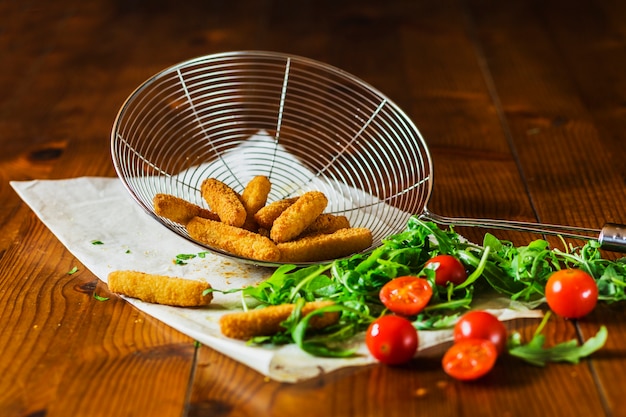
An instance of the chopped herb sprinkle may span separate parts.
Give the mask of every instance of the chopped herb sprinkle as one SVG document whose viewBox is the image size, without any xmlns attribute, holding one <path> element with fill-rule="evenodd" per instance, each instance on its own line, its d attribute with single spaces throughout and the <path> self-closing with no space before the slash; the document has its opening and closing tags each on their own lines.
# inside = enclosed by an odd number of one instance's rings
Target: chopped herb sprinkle
<svg viewBox="0 0 626 417">
<path fill-rule="evenodd" d="M 98 294 L 94 292 L 93 295 L 94 298 L 99 301 L 106 301 L 110 299 L 107 297 L 103 297 L 98 295 Z"/>
<path fill-rule="evenodd" d="M 196 257 L 201 258 L 205 258 L 208 253 L 209 252 L 200 252 L 196 254 L 177 254 L 174 260 L 174 263 L 178 265 L 186 265 L 188 260 L 196 258 Z"/>
</svg>

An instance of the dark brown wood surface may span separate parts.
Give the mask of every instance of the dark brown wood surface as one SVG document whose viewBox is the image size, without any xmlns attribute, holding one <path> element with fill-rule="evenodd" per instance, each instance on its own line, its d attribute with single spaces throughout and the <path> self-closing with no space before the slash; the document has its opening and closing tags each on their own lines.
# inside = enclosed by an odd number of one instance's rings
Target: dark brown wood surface
<svg viewBox="0 0 626 417">
<path fill-rule="evenodd" d="M 427 140 L 435 168 L 435 185 L 427 208 L 436 214 L 531 221 L 599 228 L 605 221 L 626 223 L 626 3 L 614 0 L 273 1 L 269 0 L 232 1 L 102 0 L 18 1 L 1 0 L 0 9 L 0 416 L 7 416 L 361 416 L 626 416 L 623 394 L 626 381 L 626 315 L 624 303 L 599 306 L 593 314 L 577 323 L 553 318 L 546 329 L 548 344 L 573 338 L 587 339 L 604 323 L 610 331 L 606 348 L 577 365 L 551 365 L 540 369 L 505 356 L 485 379 L 470 384 L 453 381 L 440 370 L 442 348 L 431 349 L 405 367 L 373 366 L 344 370 L 298 384 L 277 383 L 206 347 L 196 347 L 194 341 L 112 296 L 108 303 L 94 300 L 93 292 L 108 296 L 107 287 L 85 268 L 73 276 L 66 273 L 78 262 L 14 193 L 8 181 L 115 175 L 109 152 L 109 132 L 119 107 L 134 88 L 159 70 L 189 58 L 224 51 L 258 49 L 302 55 L 338 66 L 375 86 L 408 112 Z M 508 324 L 528 337 L 533 334 L 537 320 L 521 320 Z M 497 234 L 523 245 L 536 236 L 502 231 Z M 481 241 L 483 229 L 463 229 L 469 239 Z"/>
</svg>

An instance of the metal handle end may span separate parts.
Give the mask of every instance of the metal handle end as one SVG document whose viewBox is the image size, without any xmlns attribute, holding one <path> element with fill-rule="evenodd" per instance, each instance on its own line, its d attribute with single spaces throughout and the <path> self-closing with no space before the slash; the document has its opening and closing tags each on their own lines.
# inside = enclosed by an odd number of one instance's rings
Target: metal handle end
<svg viewBox="0 0 626 417">
<path fill-rule="evenodd" d="M 626 225 L 610 223 L 606 223 L 602 228 L 598 240 L 602 248 L 612 251 L 622 252 L 626 252 Z"/>
</svg>

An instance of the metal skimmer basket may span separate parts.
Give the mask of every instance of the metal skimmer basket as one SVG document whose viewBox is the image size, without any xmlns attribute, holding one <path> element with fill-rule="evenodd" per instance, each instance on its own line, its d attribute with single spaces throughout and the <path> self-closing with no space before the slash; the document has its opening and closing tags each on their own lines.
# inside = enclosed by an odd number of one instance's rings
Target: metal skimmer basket
<svg viewBox="0 0 626 417">
<path fill-rule="evenodd" d="M 156 193 L 172 194 L 206 208 L 199 190 L 203 180 L 212 176 L 240 192 L 254 175 L 266 175 L 273 185 L 267 203 L 313 190 L 323 191 L 330 200 L 326 212 L 348 217 L 352 226 L 369 228 L 373 235 L 372 248 L 380 245 L 383 238 L 403 230 L 412 214 L 421 212 L 431 191 L 431 160 L 425 143 L 418 130 L 404 112 L 376 89 L 344 71 L 310 59 L 269 52 L 246 51 L 211 55 L 187 61 L 164 70 L 143 83 L 124 103 L 115 121 L 111 136 L 112 156 L 116 171 L 133 198 L 149 213 L 174 232 L 191 240 L 184 227 L 155 215 L 152 200 Z M 209 247 L 214 251 L 230 257 L 237 256 Z"/>
<path fill-rule="evenodd" d="M 118 175 L 134 199 L 149 213 L 171 230 L 192 241 L 184 227 L 155 215 L 152 200 L 157 193 L 171 194 L 201 206 L 207 207 L 199 191 L 202 180 L 212 177 L 222 181 L 239 193 L 255 175 L 266 175 L 273 185 L 267 203 L 315 190 L 324 192 L 329 200 L 326 212 L 348 217 L 352 226 L 370 228 L 374 237 L 370 249 L 380 245 L 383 238 L 404 230 L 410 216 L 414 215 L 443 224 L 490 227 L 588 239 L 595 235 L 604 247 L 618 251 L 626 249 L 626 225 L 606 224 L 602 230 L 514 221 L 444 217 L 428 211 L 426 205 L 432 190 L 433 179 L 431 158 L 427 147 L 417 128 L 401 109 L 373 87 L 340 69 L 310 59 L 270 52 L 244 51 L 206 56 L 180 63 L 157 74 L 141 85 L 124 103 L 114 123 L 111 138 L 112 158 Z M 225 256 L 248 261 L 217 248 L 206 247 Z"/>
</svg>

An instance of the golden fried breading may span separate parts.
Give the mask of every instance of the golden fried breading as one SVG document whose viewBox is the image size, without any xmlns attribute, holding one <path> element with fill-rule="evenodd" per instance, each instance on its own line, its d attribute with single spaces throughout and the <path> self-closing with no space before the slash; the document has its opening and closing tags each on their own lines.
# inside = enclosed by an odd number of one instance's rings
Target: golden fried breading
<svg viewBox="0 0 626 417">
<path fill-rule="evenodd" d="M 277 262 L 281 256 L 275 243 L 266 237 L 247 230 L 211 220 L 196 217 L 187 223 L 186 227 L 189 234 L 192 238 L 211 246 L 218 248 L 230 253 L 247 258 L 263 261 Z"/>
<path fill-rule="evenodd" d="M 204 291 L 211 288 L 210 284 L 205 282 L 162 275 L 150 274 L 142 272 L 126 270 L 120 270 L 109 273 L 108 278 L 108 287 L 113 292 L 142 300 L 147 302 L 168 305 L 185 307 L 204 306 L 209 304 L 212 300 L 213 296 L 210 292 L 203 296 Z"/>
<path fill-rule="evenodd" d="M 269 180 L 266 176 L 255 176 L 246 186 L 241 195 L 243 205 L 249 213 L 255 214 L 260 209 L 265 206 L 271 188 L 271 184 Z"/>
<path fill-rule="evenodd" d="M 232 188 L 220 181 L 214 178 L 208 178 L 201 184 L 201 193 L 203 197 L 209 205 L 210 209 L 218 215 L 220 220 L 225 224 L 237 227 L 241 227 L 244 223 L 246 219 L 246 211 L 240 199 L 240 197 Z"/>
<path fill-rule="evenodd" d="M 271 188 L 271 184 L 269 180 L 266 176 L 255 176 L 246 186 L 241 195 L 241 200 L 246 212 L 246 220 L 243 226 L 246 229 L 255 231 L 258 227 L 254 216 L 257 211 L 265 206 Z"/>
<path fill-rule="evenodd" d="M 194 217 L 200 217 L 209 219 L 219 221 L 219 216 L 211 211 L 201 207 L 181 198 L 168 194 L 156 194 L 153 200 L 154 209 L 156 214 L 179 224 L 184 225 Z"/>
<path fill-rule="evenodd" d="M 293 197 L 275 201 L 269 204 L 260 209 L 255 213 L 254 217 L 259 227 L 270 230 L 274 222 L 280 215 L 285 210 L 297 201 L 299 197 Z"/>
<path fill-rule="evenodd" d="M 323 213 L 317 217 L 311 225 L 305 229 L 301 236 L 312 234 L 325 233 L 332 233 L 340 229 L 346 228 L 350 228 L 350 223 L 346 216 L 338 216 L 328 213 Z"/>
<path fill-rule="evenodd" d="M 314 221 L 324 210 L 328 204 L 328 200 L 322 192 L 316 191 L 309 191 L 300 196 L 296 202 L 283 211 L 280 215 L 274 222 L 270 231 L 270 238 L 275 242 L 280 243 L 290 241 L 302 233 L 305 229 L 311 225 Z"/>
<path fill-rule="evenodd" d="M 268 336 L 283 330 L 281 323 L 289 317 L 295 307 L 295 304 L 282 304 L 244 312 L 229 313 L 222 316 L 219 323 L 222 334 L 228 337 L 241 340 L 247 340 L 256 336 Z M 320 329 L 329 325 L 336 323 L 339 317 L 339 312 L 334 312 L 330 313 L 325 313 L 312 318 L 309 325 L 316 329 Z M 333 301 L 319 301 L 315 302 L 308 302 L 302 308 L 302 316 L 305 316 L 313 311 L 333 304 Z"/>
<path fill-rule="evenodd" d="M 369 247 L 372 243 L 372 234 L 370 230 L 366 228 L 344 228 L 330 234 L 322 234 L 308 235 L 293 241 L 277 244 L 280 251 L 281 262 L 303 262 L 327 260 L 337 258 L 359 252 Z"/>
</svg>

